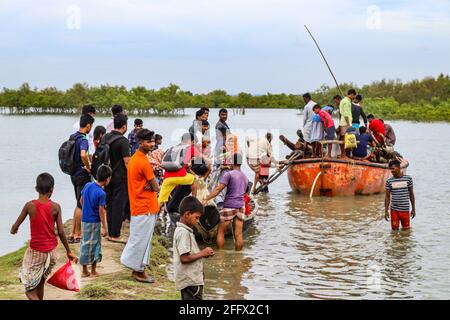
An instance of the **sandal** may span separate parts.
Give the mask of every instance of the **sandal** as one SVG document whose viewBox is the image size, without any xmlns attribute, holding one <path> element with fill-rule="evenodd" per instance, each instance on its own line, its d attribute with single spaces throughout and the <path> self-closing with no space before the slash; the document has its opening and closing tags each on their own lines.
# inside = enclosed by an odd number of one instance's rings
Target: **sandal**
<svg viewBox="0 0 450 320">
<path fill-rule="evenodd" d="M 106 239 L 111 242 L 116 243 L 126 244 L 128 242 L 122 239 L 124 238 L 116 239 L 112 239 L 109 237 Z"/>
<path fill-rule="evenodd" d="M 135 276 L 133 276 L 134 279 L 139 282 L 152 284 L 152 283 L 156 282 L 155 281 L 151 276 L 147 275 L 146 278 L 142 278 Z"/>
<path fill-rule="evenodd" d="M 68 243 L 71 244 L 76 243 L 73 241 L 75 241 L 73 236 L 70 236 L 66 238 Z"/>
</svg>

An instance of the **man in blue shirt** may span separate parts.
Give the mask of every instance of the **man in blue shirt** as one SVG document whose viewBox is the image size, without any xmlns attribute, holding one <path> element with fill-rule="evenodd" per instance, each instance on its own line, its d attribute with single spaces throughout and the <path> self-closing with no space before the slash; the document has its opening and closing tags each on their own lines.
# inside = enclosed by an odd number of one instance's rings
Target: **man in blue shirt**
<svg viewBox="0 0 450 320">
<path fill-rule="evenodd" d="M 373 139 L 371 135 L 367 134 L 367 128 L 363 126 L 362 125 L 359 129 L 359 135 L 356 135 L 357 145 L 357 147 L 352 150 L 353 157 L 362 158 L 366 158 L 368 155 L 368 147 L 369 145 L 373 147 L 375 147 L 374 139 Z"/>
<path fill-rule="evenodd" d="M 77 204 L 74 212 L 72 230 L 72 234 L 67 239 L 69 243 L 79 242 L 81 237 L 81 223 L 82 207 L 80 202 L 81 192 L 86 184 L 91 181 L 91 169 L 89 159 L 89 146 L 88 135 L 92 128 L 94 122 L 94 118 L 87 114 L 80 116 L 80 128 L 78 132 L 74 133 L 71 137 L 75 138 L 75 148 L 74 161 L 77 165 L 77 169 L 73 175 L 71 175 L 71 181 L 74 187 L 75 196 Z"/>
</svg>

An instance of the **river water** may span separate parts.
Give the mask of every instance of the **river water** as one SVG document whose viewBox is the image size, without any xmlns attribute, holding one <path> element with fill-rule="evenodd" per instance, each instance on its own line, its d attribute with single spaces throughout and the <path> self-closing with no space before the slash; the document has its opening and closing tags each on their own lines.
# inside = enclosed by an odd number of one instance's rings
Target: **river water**
<svg viewBox="0 0 450 320">
<path fill-rule="evenodd" d="M 257 196 L 260 210 L 253 227 L 245 234 L 245 247 L 242 252 L 234 253 L 232 240 L 227 241 L 225 249 L 205 261 L 205 297 L 212 299 L 450 299 L 450 293 L 450 149 L 444 133 L 450 132 L 450 123 L 421 123 L 401 121 L 391 121 L 397 135 L 397 150 L 411 162 L 408 172 L 414 178 L 417 207 L 417 216 L 412 222 L 412 230 L 408 232 L 391 232 L 389 223 L 384 221 L 383 195 L 336 198 L 310 198 L 291 192 L 285 175 L 270 186 L 270 193 Z M 29 237 L 29 223 L 25 222 L 16 236 L 9 235 L 9 230 L 25 202 L 35 197 L 35 178 L 39 173 L 47 171 L 55 177 L 56 184 L 53 199 L 62 205 L 64 219 L 71 218 L 74 206 L 73 191 L 70 178 L 61 172 L 58 166 L 57 153 L 59 146 L 68 136 L 77 117 L 71 116 L 14 116 L 0 115 L 4 137 L 0 149 L 0 199 L 3 222 L 0 226 L 0 255 L 18 249 Z M 270 128 L 276 137 L 281 133 L 295 141 L 295 130 L 300 127 L 301 117 L 296 110 L 273 110 L 255 109 L 246 111 L 246 116 L 229 114 L 229 124 L 242 143 L 245 135 L 257 133 L 262 134 Z M 190 125 L 194 110 L 186 110 L 186 117 L 144 117 L 144 126 L 164 135 L 164 147 L 174 144 Z M 280 158 L 289 152 L 287 148 L 279 144 L 276 139 L 273 146 Z M 210 121 L 213 127 L 217 120 L 217 110 L 212 110 Z M 96 117 L 96 125 L 105 124 L 108 119 Z M 244 170 L 251 177 L 249 169 L 245 166 Z M 130 125 L 135 117 L 130 116 Z"/>
</svg>

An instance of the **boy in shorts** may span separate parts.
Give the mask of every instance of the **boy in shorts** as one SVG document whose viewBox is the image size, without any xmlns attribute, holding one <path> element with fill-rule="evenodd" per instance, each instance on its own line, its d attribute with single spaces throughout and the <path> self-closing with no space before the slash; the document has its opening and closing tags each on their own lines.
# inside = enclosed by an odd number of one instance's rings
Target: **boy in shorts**
<svg viewBox="0 0 450 320">
<path fill-rule="evenodd" d="M 25 288 L 25 294 L 29 300 L 43 300 L 44 294 L 44 287 L 46 279 L 50 274 L 56 262 L 56 249 L 58 242 L 55 233 L 55 222 L 57 227 L 57 233 L 66 251 L 68 259 L 77 263 L 78 259 L 70 250 L 65 234 L 62 219 L 61 208 L 59 204 L 50 200 L 52 194 L 54 189 L 54 179 L 49 173 L 42 173 L 37 177 L 35 190 L 39 193 L 38 199 L 27 202 L 17 220 L 11 228 L 11 234 L 16 234 L 20 226 L 28 215 L 30 219 L 31 239 L 28 247 L 25 253 L 20 274 L 21 281 Z"/>
<path fill-rule="evenodd" d="M 415 198 L 413 190 L 413 181 L 411 177 L 402 173 L 401 168 L 401 162 L 397 159 L 389 161 L 389 165 L 393 176 L 386 181 L 385 214 L 385 218 L 388 222 L 390 217 L 392 230 L 398 230 L 401 221 L 402 229 L 406 230 L 410 228 L 410 215 L 412 219 L 416 216 L 415 203 Z M 412 209 L 410 213 L 410 202 Z"/>
</svg>

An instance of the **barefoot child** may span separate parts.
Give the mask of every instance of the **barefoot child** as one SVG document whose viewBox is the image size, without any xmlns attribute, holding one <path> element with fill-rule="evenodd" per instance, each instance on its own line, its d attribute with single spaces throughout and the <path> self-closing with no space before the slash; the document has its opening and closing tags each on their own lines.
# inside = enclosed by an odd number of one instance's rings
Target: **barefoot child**
<svg viewBox="0 0 450 320">
<path fill-rule="evenodd" d="M 206 258 L 214 255 L 214 251 L 209 247 L 202 250 L 199 249 L 193 233 L 193 226 L 197 224 L 204 211 L 202 204 L 198 199 L 192 196 L 187 196 L 180 202 L 179 211 L 181 216 L 174 233 L 173 244 L 175 282 L 177 289 L 181 291 L 182 300 L 202 300 L 204 281 L 203 263 L 201 258 Z"/>
<path fill-rule="evenodd" d="M 70 260 L 76 263 L 78 259 L 71 251 L 67 242 L 62 221 L 60 205 L 50 200 L 54 187 L 54 179 L 49 173 L 42 173 L 37 177 L 35 190 L 39 193 L 38 199 L 27 202 L 17 220 L 10 230 L 11 234 L 16 234 L 20 226 L 28 215 L 30 219 L 31 239 L 28 247 L 25 253 L 20 274 L 21 281 L 25 287 L 25 294 L 29 300 L 43 300 L 44 294 L 44 286 L 45 282 L 56 262 L 56 249 L 58 242 L 55 233 L 55 223 L 56 221 L 58 235 L 66 250 L 67 256 Z"/>
<path fill-rule="evenodd" d="M 109 183 L 113 172 L 109 166 L 103 165 L 98 168 L 96 181 L 86 184 L 82 191 L 82 196 L 80 201 L 82 205 L 82 237 L 80 245 L 80 254 L 79 261 L 83 268 L 82 277 L 94 276 L 98 276 L 96 269 L 97 263 L 101 261 L 102 257 L 101 244 L 101 237 L 107 235 L 106 212 L 105 208 L 106 196 L 104 189 Z M 91 272 L 88 271 L 88 265 L 91 265 Z"/>
</svg>

